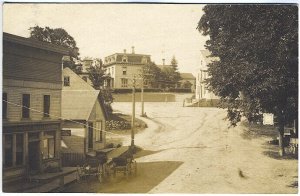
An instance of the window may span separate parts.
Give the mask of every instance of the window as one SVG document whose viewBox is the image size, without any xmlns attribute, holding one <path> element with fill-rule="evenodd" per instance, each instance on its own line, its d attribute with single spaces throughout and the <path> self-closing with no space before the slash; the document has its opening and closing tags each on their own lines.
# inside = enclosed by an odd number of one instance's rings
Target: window
<svg viewBox="0 0 300 196">
<path fill-rule="evenodd" d="M 23 157 L 24 151 L 23 153 L 24 145 L 24 138 L 23 134 L 16 134 L 16 165 L 22 165 L 23 163 Z"/>
<path fill-rule="evenodd" d="M 103 135 L 102 126 L 102 121 L 98 121 L 100 122 L 96 122 L 96 141 L 102 142 L 103 140 L 103 138 L 102 133 Z"/>
<path fill-rule="evenodd" d="M 124 78 L 122 78 L 121 81 L 121 87 L 127 87 L 128 85 L 128 79 Z"/>
<path fill-rule="evenodd" d="M 127 73 L 127 67 L 122 67 L 123 76 L 124 75 L 128 74 Z"/>
<path fill-rule="evenodd" d="M 44 132 L 43 147 L 42 151 L 43 159 L 47 159 L 54 158 L 55 152 L 55 131 L 47 131 L 49 132 Z"/>
<path fill-rule="evenodd" d="M 50 115 L 50 95 L 44 95 L 44 107 L 43 105 L 44 111 L 44 117 L 49 117 Z"/>
<path fill-rule="evenodd" d="M 127 56 L 123 56 L 122 58 L 122 62 L 128 62 L 128 57 Z"/>
<path fill-rule="evenodd" d="M 6 119 L 7 117 L 7 93 L 3 93 L 3 96 L 2 101 L 3 99 L 2 104 L 3 110 L 2 111 L 2 115 L 3 119 Z"/>
<path fill-rule="evenodd" d="M 64 86 L 70 86 L 70 77 L 68 76 L 64 76 Z"/>
<path fill-rule="evenodd" d="M 4 154 L 5 153 L 4 167 L 11 167 L 13 164 L 13 135 L 11 134 L 7 135 L 5 135 Z"/>
<path fill-rule="evenodd" d="M 114 73 L 114 67 L 112 67 L 111 74 L 113 77 Z"/>
<path fill-rule="evenodd" d="M 22 97 L 22 107 L 23 105 L 22 110 L 22 118 L 29 118 L 30 116 L 30 108 L 29 110 L 30 106 L 30 94 L 23 94 Z"/>
</svg>

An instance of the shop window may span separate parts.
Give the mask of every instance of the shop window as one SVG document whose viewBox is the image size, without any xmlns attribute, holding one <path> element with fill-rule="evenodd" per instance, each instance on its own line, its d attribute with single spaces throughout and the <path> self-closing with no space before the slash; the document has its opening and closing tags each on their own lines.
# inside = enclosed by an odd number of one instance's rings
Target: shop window
<svg viewBox="0 0 300 196">
<path fill-rule="evenodd" d="M 121 87 L 127 87 L 128 85 L 128 79 L 124 78 L 122 78 L 121 81 Z"/>
<path fill-rule="evenodd" d="M 96 122 L 96 127 L 97 125 L 96 129 L 97 127 L 96 132 L 96 141 L 102 142 L 103 140 L 103 135 L 102 126 L 102 122 L 100 121 L 101 122 Z"/>
<path fill-rule="evenodd" d="M 44 117 L 49 117 L 50 115 L 50 95 L 44 95 L 44 107 L 43 105 L 44 111 Z"/>
<path fill-rule="evenodd" d="M 43 145 L 42 154 L 43 159 L 47 159 L 54 158 L 55 152 L 55 131 L 50 131 L 52 132 L 44 132 Z"/>
<path fill-rule="evenodd" d="M 2 110 L 2 115 L 3 119 L 6 119 L 7 117 L 7 99 L 8 101 L 7 97 L 7 93 L 3 93 L 2 104 L 3 109 Z"/>
<path fill-rule="evenodd" d="M 16 134 L 16 165 L 21 165 L 23 164 L 23 160 L 24 152 L 23 153 L 24 145 L 24 138 L 23 134 Z"/>
<path fill-rule="evenodd" d="M 23 94 L 22 97 L 22 118 L 29 118 L 30 116 L 30 94 Z"/>
<path fill-rule="evenodd" d="M 5 143 L 4 148 L 5 154 L 4 167 L 11 167 L 13 164 L 13 135 L 11 134 L 7 135 L 5 135 Z"/>
<path fill-rule="evenodd" d="M 64 86 L 70 86 L 70 77 L 68 76 L 64 76 Z"/>
</svg>

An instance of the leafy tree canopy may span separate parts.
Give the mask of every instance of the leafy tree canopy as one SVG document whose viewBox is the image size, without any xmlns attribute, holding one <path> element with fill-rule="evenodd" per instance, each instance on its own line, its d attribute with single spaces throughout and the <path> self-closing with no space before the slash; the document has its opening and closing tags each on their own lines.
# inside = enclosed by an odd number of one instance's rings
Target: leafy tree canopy
<svg viewBox="0 0 300 196">
<path fill-rule="evenodd" d="M 45 27 L 45 28 L 39 26 L 29 27 L 30 33 L 30 38 L 45 42 L 51 43 L 57 45 L 66 47 L 70 49 L 71 49 L 71 56 L 77 58 L 79 54 L 79 50 L 77 46 L 76 47 L 76 42 L 72 36 L 67 33 L 67 31 L 62 28 L 57 28 L 53 29 L 49 27 Z"/>
<path fill-rule="evenodd" d="M 224 105 L 228 110 L 228 116 L 234 126 L 240 120 L 241 116 L 245 116 L 249 119 L 254 118 L 262 112 L 270 112 L 276 114 L 281 132 L 285 123 L 293 119 L 297 118 L 298 82 L 298 9 L 296 5 L 208 5 L 204 7 L 204 14 L 201 18 L 198 24 L 198 30 L 204 35 L 210 36 L 205 45 L 213 57 L 218 57 L 220 61 L 215 61 L 208 65 L 208 72 L 211 77 L 207 82 L 210 90 L 220 97 Z"/>
</svg>

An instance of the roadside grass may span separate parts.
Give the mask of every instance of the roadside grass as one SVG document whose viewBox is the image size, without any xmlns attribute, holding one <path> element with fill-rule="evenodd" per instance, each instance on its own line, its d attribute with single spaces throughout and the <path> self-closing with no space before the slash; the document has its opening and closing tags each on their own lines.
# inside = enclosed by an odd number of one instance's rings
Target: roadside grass
<svg viewBox="0 0 300 196">
<path fill-rule="evenodd" d="M 278 135 L 278 133 L 275 127 L 274 126 L 270 126 L 251 123 L 249 123 L 245 121 L 244 120 L 241 124 L 244 128 L 244 130 L 241 136 L 245 139 L 250 139 L 248 140 L 259 138 L 270 138 L 270 140 L 275 139 Z"/>
<path fill-rule="evenodd" d="M 263 154 L 271 158 L 279 160 L 286 159 L 298 159 L 298 154 L 294 154 L 290 153 L 290 149 L 287 147 L 285 147 L 285 152 L 287 153 L 283 156 L 280 156 L 278 152 L 279 152 L 278 139 L 277 141 L 278 133 L 275 126 L 257 124 L 249 123 L 244 121 L 241 123 L 244 128 L 242 133 L 241 134 L 242 138 L 245 139 L 249 140 L 256 139 L 263 139 L 266 141 L 261 145 L 264 149 Z"/>
<path fill-rule="evenodd" d="M 110 120 L 116 121 L 120 121 L 127 122 L 130 124 L 131 124 L 132 117 L 133 116 L 120 113 L 114 113 L 110 116 Z M 146 127 L 147 129 L 147 124 L 142 120 L 138 118 L 135 118 L 135 133 L 137 133 L 144 130 Z M 108 131 L 116 133 L 120 134 L 129 135 L 131 130 L 131 128 L 127 129 L 119 129 L 110 130 Z"/>
<path fill-rule="evenodd" d="M 129 129 L 120 129 L 106 130 L 109 132 L 107 136 L 106 137 L 106 141 L 107 145 L 112 146 L 122 145 L 123 140 L 122 136 L 130 137 L 131 133 L 131 128 Z M 120 113 L 114 113 L 110 116 L 110 120 L 116 121 L 125 122 L 130 124 L 132 116 Z M 144 121 L 138 118 L 135 118 L 135 131 L 134 129 L 135 134 L 141 132 L 147 128 L 148 126 Z M 120 137 L 116 137 L 112 134 L 116 134 L 121 136 Z"/>
</svg>

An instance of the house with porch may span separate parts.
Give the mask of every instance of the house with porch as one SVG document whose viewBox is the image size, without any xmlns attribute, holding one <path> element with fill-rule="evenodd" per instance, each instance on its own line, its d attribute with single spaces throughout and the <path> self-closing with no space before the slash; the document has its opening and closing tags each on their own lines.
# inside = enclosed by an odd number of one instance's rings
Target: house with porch
<svg viewBox="0 0 300 196">
<path fill-rule="evenodd" d="M 64 166 L 72 166 L 69 164 L 75 164 L 85 157 L 86 154 L 100 150 L 104 148 L 106 143 L 105 123 L 107 118 L 103 104 L 99 96 L 100 91 L 96 90 L 75 73 L 69 68 L 63 68 L 63 75 L 64 81 L 62 93 L 62 116 L 63 120 L 62 129 L 62 141 L 61 145 L 62 155 L 62 161 Z"/>
<path fill-rule="evenodd" d="M 3 184 L 17 180 L 21 180 L 33 174 L 46 172 L 50 169 L 53 171 L 60 170 L 61 166 L 60 161 L 61 125 L 61 103 L 62 81 L 62 59 L 63 55 L 68 55 L 68 50 L 64 48 L 46 43 L 6 33 L 3 33 L 3 85 L 2 118 L 3 122 L 2 133 L 2 160 L 3 168 L 2 172 L 3 176 Z"/>
</svg>

